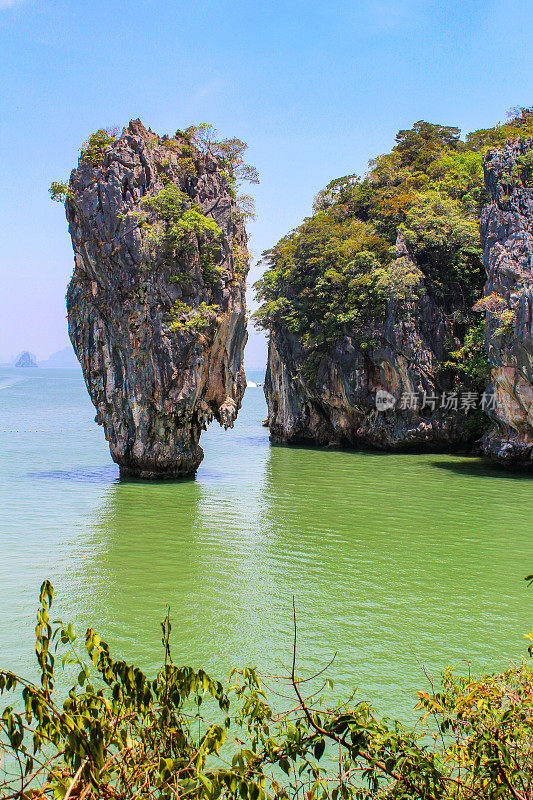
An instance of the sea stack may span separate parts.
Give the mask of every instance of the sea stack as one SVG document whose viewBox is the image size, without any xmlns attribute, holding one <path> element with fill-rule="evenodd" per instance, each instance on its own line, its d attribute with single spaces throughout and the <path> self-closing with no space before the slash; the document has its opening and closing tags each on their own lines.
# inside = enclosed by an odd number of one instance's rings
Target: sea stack
<svg viewBox="0 0 533 800">
<path fill-rule="evenodd" d="M 491 372 L 491 381 L 488 391 L 492 398 L 488 411 L 495 425 L 482 439 L 481 449 L 484 454 L 497 462 L 529 468 L 533 467 L 533 138 L 526 137 L 521 140 L 507 141 L 503 148 L 489 150 L 484 159 L 485 181 L 490 200 L 483 210 L 480 229 L 484 240 L 484 264 L 487 276 L 483 299 L 479 305 L 486 310 L 486 342 Z"/>
<path fill-rule="evenodd" d="M 71 173 L 65 204 L 76 264 L 67 294 L 69 334 L 95 408 L 97 422 L 103 426 L 113 460 L 119 465 L 122 475 L 153 479 L 193 475 L 203 458 L 199 435 L 213 417 L 226 428 L 234 424 L 246 386 L 242 357 L 246 340 L 245 283 L 248 266 L 247 239 L 242 215 L 236 204 L 233 177 L 225 160 L 207 147 L 200 147 L 187 132 L 161 138 L 135 120 L 117 138 L 98 131 L 82 150 L 78 168 Z"/>
</svg>

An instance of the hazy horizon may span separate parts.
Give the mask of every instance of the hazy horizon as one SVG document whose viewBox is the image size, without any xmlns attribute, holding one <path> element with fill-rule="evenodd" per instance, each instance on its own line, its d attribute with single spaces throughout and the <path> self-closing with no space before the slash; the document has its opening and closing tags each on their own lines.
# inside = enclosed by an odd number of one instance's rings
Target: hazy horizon
<svg viewBox="0 0 533 800">
<path fill-rule="evenodd" d="M 7 359 L 0 359 L 0 366 L 11 366 L 22 353 L 27 352 L 36 359 L 38 365 L 41 365 L 52 357 L 70 353 L 74 362 L 78 363 L 72 344 L 69 341 L 65 346 L 42 357 L 38 357 L 34 349 L 30 347 L 23 347 L 19 351 L 11 353 Z M 249 345 L 246 346 L 245 361 L 245 365 L 246 369 L 254 371 L 266 368 L 266 345 L 263 341 L 259 340 L 259 347 L 257 340 L 260 338 L 256 336 L 252 343 L 251 352 Z"/>
</svg>

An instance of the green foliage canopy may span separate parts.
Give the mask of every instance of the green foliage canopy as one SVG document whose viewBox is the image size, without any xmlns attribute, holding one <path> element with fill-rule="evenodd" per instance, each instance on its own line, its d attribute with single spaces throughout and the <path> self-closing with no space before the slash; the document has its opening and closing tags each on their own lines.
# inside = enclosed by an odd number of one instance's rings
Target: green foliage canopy
<svg viewBox="0 0 533 800">
<path fill-rule="evenodd" d="M 267 329 L 278 324 L 300 338 L 303 347 L 326 347 L 347 332 L 364 342 L 371 334 L 374 325 L 382 320 L 388 300 L 405 303 L 413 293 L 429 293 L 446 312 L 463 320 L 456 328 L 460 339 L 479 323 L 471 309 L 483 292 L 482 248 L 478 228 L 481 209 L 486 199 L 482 159 L 488 148 L 502 144 L 506 138 L 523 138 L 533 135 L 533 109 L 514 109 L 509 122 L 469 134 L 463 142 L 458 128 L 419 121 L 410 129 L 399 131 L 393 151 L 371 160 L 366 177 L 350 175 L 333 180 L 316 196 L 312 215 L 262 255 L 267 270 L 255 286 L 261 305 L 255 316 L 258 325 Z M 402 232 L 417 266 L 407 264 L 405 258 L 395 259 L 394 246 L 398 232 Z M 533 168 L 526 158 L 520 169 L 521 180 L 531 180 Z"/>
<path fill-rule="evenodd" d="M 143 199 L 141 203 L 143 211 L 139 218 L 139 222 L 147 252 L 148 261 L 155 261 L 159 259 L 173 263 L 178 255 L 194 246 L 198 249 L 204 280 L 210 284 L 215 283 L 221 275 L 220 269 L 216 264 L 217 257 L 220 253 L 220 239 L 222 232 L 214 219 L 203 214 L 199 206 L 191 201 L 187 194 L 181 191 L 176 183 L 168 183 L 157 195 Z"/>
</svg>

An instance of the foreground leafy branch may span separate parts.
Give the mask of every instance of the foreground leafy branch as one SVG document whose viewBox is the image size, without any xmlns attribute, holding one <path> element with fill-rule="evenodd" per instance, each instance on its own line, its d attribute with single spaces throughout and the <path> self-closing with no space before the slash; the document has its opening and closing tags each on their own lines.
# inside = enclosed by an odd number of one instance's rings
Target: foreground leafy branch
<svg viewBox="0 0 533 800">
<path fill-rule="evenodd" d="M 49 621 L 54 589 L 47 580 L 41 588 L 36 631 L 36 653 L 40 674 L 39 685 L 7 671 L 0 671 L 0 692 L 9 694 L 13 704 L 5 707 L 0 722 L 0 795 L 3 799 L 56 797 L 65 800 L 107 798 L 241 798 L 245 800 L 335 800 L 353 798 L 492 800 L 498 798 L 533 799 L 533 676 L 525 662 L 503 674 L 476 679 L 455 677 L 450 670 L 443 674 L 439 688 L 419 693 L 419 719 L 410 731 L 399 722 L 377 717 L 370 703 L 353 701 L 330 706 L 322 697 L 324 671 L 301 679 L 297 667 L 297 624 L 295 607 L 293 660 L 289 675 L 265 676 L 250 668 L 232 670 L 225 685 L 194 669 L 173 663 L 170 645 L 171 625 L 168 614 L 162 624 L 163 665 L 153 680 L 134 665 L 113 658 L 107 644 L 90 628 L 80 648 L 73 625 Z M 58 658 L 64 668 L 77 672 L 77 679 L 63 700 L 55 684 Z M 277 712 L 268 704 L 267 691 L 285 708 Z"/>
</svg>

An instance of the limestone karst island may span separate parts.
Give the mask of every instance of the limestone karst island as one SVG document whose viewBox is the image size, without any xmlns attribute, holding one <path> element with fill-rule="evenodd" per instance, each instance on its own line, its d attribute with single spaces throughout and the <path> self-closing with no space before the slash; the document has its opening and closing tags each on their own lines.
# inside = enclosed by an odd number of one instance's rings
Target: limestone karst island
<svg viewBox="0 0 533 800">
<path fill-rule="evenodd" d="M 3 179 L 0 317 L 0 548 L 0 800 L 533 800 L 533 104 L 530 8 L 524 3 L 394 0 L 372 4 L 131 1 L 126 9 L 103 3 L 0 0 L 0 42 L 6 66 L 0 103 Z"/>
<path fill-rule="evenodd" d="M 249 264 L 243 211 L 237 204 L 234 186 L 244 144 L 236 140 L 213 147 L 201 137 L 202 129 L 162 139 L 136 120 L 116 140 L 102 131 L 91 136 L 65 191 L 67 216 L 76 265 L 67 293 L 69 334 L 97 414 L 97 421 L 103 425 L 113 460 L 119 464 L 122 474 L 146 478 L 171 477 L 193 474 L 201 462 L 200 433 L 214 417 L 227 428 L 233 426 L 246 386 L 243 357 L 246 335 L 244 287 Z M 61 194 L 63 187 L 54 184 L 53 192 Z"/>
</svg>

